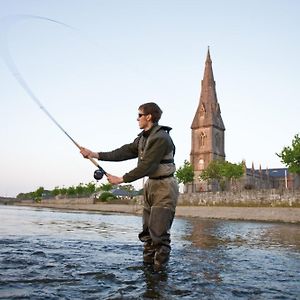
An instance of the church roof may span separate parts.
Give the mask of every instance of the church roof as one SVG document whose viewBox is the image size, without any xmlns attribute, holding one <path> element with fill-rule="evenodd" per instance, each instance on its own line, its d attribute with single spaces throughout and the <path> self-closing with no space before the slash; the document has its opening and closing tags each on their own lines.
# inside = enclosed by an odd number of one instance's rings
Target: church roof
<svg viewBox="0 0 300 300">
<path fill-rule="evenodd" d="M 249 173 L 249 174 L 254 172 L 254 174 L 258 175 L 261 173 L 265 175 L 267 175 L 271 177 L 282 178 L 289 175 L 290 174 L 288 170 L 288 168 L 281 168 L 263 169 L 260 170 L 258 169 L 253 170 L 252 168 L 247 168 L 247 173 Z"/>
</svg>

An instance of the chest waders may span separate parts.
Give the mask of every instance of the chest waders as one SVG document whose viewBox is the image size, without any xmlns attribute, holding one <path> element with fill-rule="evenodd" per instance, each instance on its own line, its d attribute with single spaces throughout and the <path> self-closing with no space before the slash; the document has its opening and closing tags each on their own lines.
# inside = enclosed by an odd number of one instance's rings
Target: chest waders
<svg viewBox="0 0 300 300">
<path fill-rule="evenodd" d="M 139 234 L 139 238 L 144 244 L 143 259 L 145 263 L 154 264 L 154 268 L 158 270 L 165 266 L 168 261 L 171 249 L 170 230 L 173 222 L 178 196 L 178 185 L 176 180 L 173 176 L 175 169 L 173 157 L 174 153 L 173 150 L 163 157 L 159 167 L 160 173 L 155 171 L 155 177 L 149 176 L 149 178 L 145 184 L 144 189 L 143 227 L 143 231 Z M 147 145 L 155 132 L 150 134 L 147 141 L 140 141 L 139 146 L 139 152 L 143 155 L 147 155 Z M 167 170 L 172 170 L 172 173 L 163 173 Z"/>
</svg>

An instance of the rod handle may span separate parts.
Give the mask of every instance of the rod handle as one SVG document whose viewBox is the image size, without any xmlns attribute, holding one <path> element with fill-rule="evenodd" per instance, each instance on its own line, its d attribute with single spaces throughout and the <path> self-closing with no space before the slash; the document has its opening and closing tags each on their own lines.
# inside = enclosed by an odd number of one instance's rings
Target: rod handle
<svg viewBox="0 0 300 300">
<path fill-rule="evenodd" d="M 88 158 L 95 166 L 99 168 L 99 166 L 97 162 L 96 162 L 94 158 L 92 158 L 88 157 Z"/>
<path fill-rule="evenodd" d="M 106 176 L 106 172 L 102 169 L 104 168 L 100 167 L 96 160 L 94 158 L 88 157 L 88 158 L 95 166 L 103 171 Z M 71 138 L 71 139 L 76 146 L 80 149 L 82 149 L 82 148 L 76 141 Z"/>
</svg>

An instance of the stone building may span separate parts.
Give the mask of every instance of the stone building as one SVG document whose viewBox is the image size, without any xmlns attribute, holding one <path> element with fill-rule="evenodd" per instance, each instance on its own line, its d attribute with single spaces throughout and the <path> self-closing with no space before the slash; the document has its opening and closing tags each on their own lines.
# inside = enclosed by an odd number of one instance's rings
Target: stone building
<svg viewBox="0 0 300 300">
<path fill-rule="evenodd" d="M 217 99 L 216 86 L 213 74 L 212 63 L 209 50 L 208 48 L 205 64 L 204 75 L 201 84 L 201 90 L 199 102 L 191 127 L 192 132 L 191 143 L 190 163 L 192 164 L 195 174 L 194 182 L 191 187 L 193 192 L 207 190 L 206 182 L 200 182 L 199 176 L 203 169 L 205 169 L 212 160 L 220 159 L 225 161 L 225 153 L 224 146 L 225 148 L 224 137 L 225 127 L 221 115 L 220 106 Z"/>
<path fill-rule="evenodd" d="M 287 168 L 281 168 L 263 169 L 259 165 L 259 169 L 255 169 L 252 162 L 252 168 L 246 168 L 244 175 L 240 181 L 241 188 L 246 189 L 282 189 L 280 190 L 287 189 L 294 189 L 296 184 L 296 179 L 295 175 L 290 173 Z"/>
<path fill-rule="evenodd" d="M 199 176 L 203 170 L 207 167 L 212 160 L 225 160 L 225 127 L 221 115 L 220 106 L 218 102 L 210 52 L 208 48 L 205 64 L 203 79 L 201 82 L 201 89 L 199 102 L 191 127 L 191 143 L 190 162 L 193 167 L 195 175 L 193 183 L 186 186 L 186 192 L 192 192 L 211 191 L 218 190 L 219 186 L 213 183 L 209 185 L 205 182 L 200 180 Z M 261 169 L 255 170 L 252 162 L 252 168 L 246 168 L 246 162 L 244 162 L 244 175 L 236 185 L 240 189 L 259 189 L 282 188 L 291 189 L 300 186 L 299 177 L 290 174 L 287 168 L 269 169 Z"/>
</svg>

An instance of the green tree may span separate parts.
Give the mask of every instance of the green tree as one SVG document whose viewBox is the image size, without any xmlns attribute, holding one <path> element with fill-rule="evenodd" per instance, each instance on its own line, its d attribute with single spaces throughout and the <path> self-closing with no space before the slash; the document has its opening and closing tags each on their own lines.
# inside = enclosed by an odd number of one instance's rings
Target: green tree
<svg viewBox="0 0 300 300">
<path fill-rule="evenodd" d="M 221 167 L 221 175 L 228 180 L 235 179 L 237 179 L 243 176 L 244 172 L 244 167 L 242 162 L 237 164 L 228 162 L 229 161 L 224 161 Z"/>
<path fill-rule="evenodd" d="M 222 166 L 224 162 L 225 161 L 217 160 L 212 160 L 207 167 L 207 168 L 202 171 L 199 177 L 203 180 L 209 181 L 214 180 L 218 181 L 219 183 L 222 178 Z"/>
<path fill-rule="evenodd" d="M 296 134 L 293 139 L 292 141 L 292 145 L 290 146 L 285 146 L 282 151 L 278 154 L 276 153 L 277 156 L 281 158 L 281 162 L 283 162 L 288 168 L 291 173 L 300 174 L 300 138 L 299 134 Z"/>
<path fill-rule="evenodd" d="M 184 165 L 179 168 L 175 173 L 175 177 L 176 177 L 179 183 L 181 183 L 185 184 L 193 182 L 194 176 L 194 171 L 192 166 L 186 159 L 184 162 Z"/>
<path fill-rule="evenodd" d="M 32 193 L 32 197 L 35 201 L 40 202 L 42 198 L 44 191 L 45 190 L 44 187 L 39 187 L 37 190 Z"/>
<path fill-rule="evenodd" d="M 111 192 L 105 191 L 98 197 L 99 200 L 104 202 L 107 201 L 111 200 L 116 199 L 116 195 L 115 197 Z"/>
<path fill-rule="evenodd" d="M 244 166 L 242 162 L 237 164 L 228 162 L 229 161 L 224 161 L 224 162 L 221 168 L 221 173 L 222 177 L 221 184 L 221 188 L 224 190 L 227 183 L 230 182 L 229 188 L 236 188 L 236 180 L 242 177 L 244 173 Z"/>
<path fill-rule="evenodd" d="M 20 193 L 15 197 L 18 199 L 23 200 L 21 199 L 26 199 L 26 197 L 25 193 Z"/>
<path fill-rule="evenodd" d="M 68 188 L 67 188 L 63 186 L 60 190 L 60 195 L 65 196 L 68 194 Z"/>
<path fill-rule="evenodd" d="M 34 199 L 34 192 L 31 192 L 27 193 L 20 193 L 17 195 L 17 199 L 23 200 L 27 200 Z"/>
<path fill-rule="evenodd" d="M 113 187 L 113 185 L 109 183 L 105 184 L 101 184 L 100 189 L 100 190 L 105 191 L 111 191 L 111 190 Z"/>
<path fill-rule="evenodd" d="M 76 195 L 76 188 L 73 186 L 69 186 L 71 187 L 67 188 L 67 196 L 71 197 L 75 197 Z"/>
<path fill-rule="evenodd" d="M 75 194 L 79 197 L 84 196 L 86 191 L 84 186 L 83 183 L 81 183 L 75 187 Z"/>
<path fill-rule="evenodd" d="M 203 180 L 210 182 L 214 180 L 217 181 L 223 191 L 225 189 L 226 185 L 229 181 L 235 180 L 243 176 L 244 171 L 243 164 L 244 163 L 241 163 L 237 164 L 222 160 L 214 160 L 209 163 L 209 164 L 205 170 L 203 170 L 199 177 Z"/>
<path fill-rule="evenodd" d="M 44 187 L 40 187 L 35 191 L 34 192 L 34 197 L 37 199 L 41 199 L 43 195 L 44 189 Z"/>
<path fill-rule="evenodd" d="M 95 183 L 91 182 L 87 184 L 86 183 L 85 189 L 86 187 L 87 194 L 90 195 L 96 192 L 96 187 Z"/>
<path fill-rule="evenodd" d="M 64 187 L 61 188 L 57 186 L 51 191 L 51 197 L 55 197 L 59 195 L 67 197 L 74 197 L 89 196 L 96 192 L 97 189 L 95 183 L 91 182 L 87 184 L 80 183 L 80 184 L 76 186 Z M 45 194 L 45 190 L 43 187 L 39 187 L 36 191 L 27 193 L 21 193 L 17 195 L 18 200 L 19 199 L 28 199 L 41 200 L 41 199 Z M 107 186 L 108 190 L 111 190 L 112 185 L 108 184 Z"/>
<path fill-rule="evenodd" d="M 52 196 L 55 197 L 59 195 L 60 193 L 61 195 L 61 191 L 59 187 L 58 186 L 54 188 L 51 192 Z"/>
</svg>

